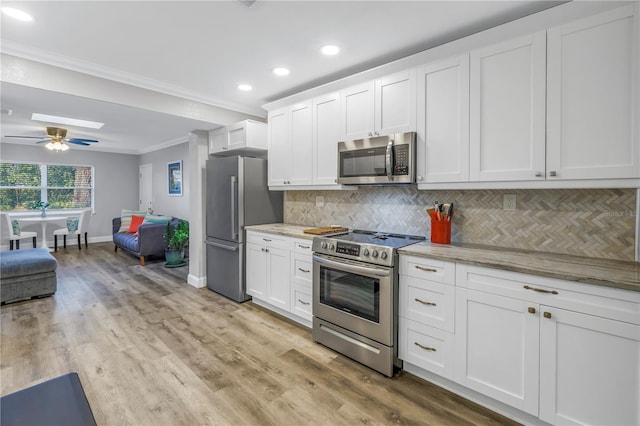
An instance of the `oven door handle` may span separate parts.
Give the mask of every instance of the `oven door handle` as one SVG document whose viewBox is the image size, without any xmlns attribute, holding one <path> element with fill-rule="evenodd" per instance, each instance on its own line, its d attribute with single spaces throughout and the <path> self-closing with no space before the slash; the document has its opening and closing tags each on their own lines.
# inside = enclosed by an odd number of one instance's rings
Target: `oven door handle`
<svg viewBox="0 0 640 426">
<path fill-rule="evenodd" d="M 382 269 L 371 267 L 362 266 L 354 265 L 346 263 L 338 262 L 314 255 L 313 256 L 313 261 L 323 265 L 347 272 L 355 273 L 356 274 L 371 275 L 383 277 L 387 277 L 391 275 L 391 269 Z"/>
</svg>

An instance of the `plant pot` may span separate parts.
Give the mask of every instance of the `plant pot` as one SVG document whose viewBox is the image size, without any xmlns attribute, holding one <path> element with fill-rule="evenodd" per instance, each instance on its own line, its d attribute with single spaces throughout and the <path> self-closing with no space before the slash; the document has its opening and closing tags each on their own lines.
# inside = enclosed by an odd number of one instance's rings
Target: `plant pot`
<svg viewBox="0 0 640 426">
<path fill-rule="evenodd" d="M 170 267 L 182 266 L 187 263 L 184 262 L 184 249 L 173 250 L 167 249 L 165 251 L 165 256 L 166 262 L 165 266 Z"/>
</svg>

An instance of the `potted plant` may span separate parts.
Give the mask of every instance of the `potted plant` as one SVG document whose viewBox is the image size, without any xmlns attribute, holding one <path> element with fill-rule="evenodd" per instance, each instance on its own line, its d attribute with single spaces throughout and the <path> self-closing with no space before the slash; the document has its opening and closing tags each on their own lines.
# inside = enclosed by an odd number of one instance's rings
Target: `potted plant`
<svg viewBox="0 0 640 426">
<path fill-rule="evenodd" d="M 184 258 L 184 249 L 189 239 L 189 223 L 181 219 L 175 226 L 172 226 L 171 222 L 167 222 L 166 228 L 163 236 L 167 242 L 167 247 L 165 251 L 166 265 L 168 267 L 173 267 L 185 265 Z"/>
<path fill-rule="evenodd" d="M 50 203 L 41 201 L 35 201 L 31 206 L 31 208 L 35 209 L 39 209 L 41 212 L 41 216 L 44 217 L 46 216 L 46 208 L 49 207 Z"/>
</svg>

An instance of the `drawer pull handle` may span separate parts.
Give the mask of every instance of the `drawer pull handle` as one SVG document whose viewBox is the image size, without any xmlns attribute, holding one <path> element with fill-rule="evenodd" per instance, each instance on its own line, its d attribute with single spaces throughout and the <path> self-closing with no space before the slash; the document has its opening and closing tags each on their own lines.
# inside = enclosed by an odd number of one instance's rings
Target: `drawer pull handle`
<svg viewBox="0 0 640 426">
<path fill-rule="evenodd" d="M 305 249 L 309 249 L 310 247 L 311 246 L 298 245 L 299 248 Z"/>
<path fill-rule="evenodd" d="M 424 305 L 435 306 L 437 306 L 436 303 L 424 301 L 418 298 L 414 298 L 414 302 L 415 301 Z"/>
<path fill-rule="evenodd" d="M 547 290 L 533 287 L 527 286 L 529 285 L 524 285 L 523 288 L 528 290 L 532 290 L 536 292 L 554 294 L 554 295 L 558 294 L 558 292 L 554 290 Z"/>
<path fill-rule="evenodd" d="M 428 272 L 438 272 L 438 270 L 436 269 L 423 267 L 418 265 L 415 265 L 415 269 L 416 268 L 423 271 Z"/>
<path fill-rule="evenodd" d="M 536 309 L 533 307 L 528 307 L 528 312 L 532 314 L 535 314 L 536 313 Z"/>
<path fill-rule="evenodd" d="M 550 319 L 552 316 L 550 312 L 544 312 L 543 316 L 548 319 Z"/>
<path fill-rule="evenodd" d="M 298 302 L 302 304 L 303 305 L 310 305 L 310 302 L 306 302 L 299 299 L 298 298 Z"/>
<path fill-rule="evenodd" d="M 262 237 L 263 241 L 267 242 L 271 242 L 272 240 L 271 239 L 263 238 Z"/>
<path fill-rule="evenodd" d="M 436 349 L 434 348 L 422 345 L 420 343 L 416 342 L 414 342 L 415 345 L 422 349 L 427 351 L 431 351 L 436 352 Z"/>
<path fill-rule="evenodd" d="M 305 273 L 309 273 L 310 271 L 311 270 L 307 270 L 300 268 L 298 268 L 298 270 Z"/>
</svg>

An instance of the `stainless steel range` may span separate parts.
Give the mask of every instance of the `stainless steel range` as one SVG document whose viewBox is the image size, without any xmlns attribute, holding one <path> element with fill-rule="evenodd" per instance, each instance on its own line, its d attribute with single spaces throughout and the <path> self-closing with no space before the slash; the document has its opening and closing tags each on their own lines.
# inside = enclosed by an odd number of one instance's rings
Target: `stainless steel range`
<svg viewBox="0 0 640 426">
<path fill-rule="evenodd" d="M 425 237 L 354 230 L 345 234 L 313 238 L 313 334 L 314 340 L 362 363 L 387 376 L 393 376 L 395 366 L 401 366 L 397 357 L 398 258 L 397 249 L 424 240 Z"/>
</svg>

